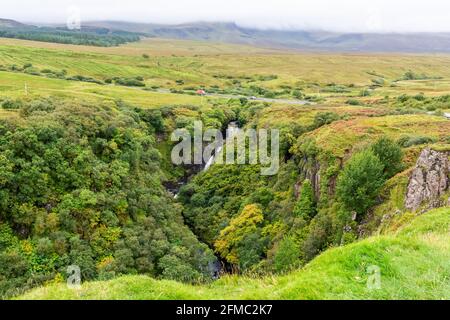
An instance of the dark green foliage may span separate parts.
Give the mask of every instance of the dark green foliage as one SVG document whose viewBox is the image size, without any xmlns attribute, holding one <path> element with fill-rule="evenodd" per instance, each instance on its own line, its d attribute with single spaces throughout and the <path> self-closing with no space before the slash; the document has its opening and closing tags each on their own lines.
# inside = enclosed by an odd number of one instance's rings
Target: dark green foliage
<svg viewBox="0 0 450 320">
<path fill-rule="evenodd" d="M 425 74 L 418 74 L 410 70 L 406 72 L 401 79 L 402 80 L 417 80 L 436 79 L 441 79 L 441 77 L 437 77 L 429 76 Z"/>
<path fill-rule="evenodd" d="M 14 100 L 6 98 L 7 99 L 0 100 L 0 104 L 3 109 L 20 109 L 22 106 L 22 102 L 19 100 Z"/>
<path fill-rule="evenodd" d="M 402 162 L 403 154 L 401 149 L 399 145 L 390 139 L 386 137 L 381 137 L 373 144 L 371 148 L 374 153 L 380 160 L 384 167 L 384 172 L 385 178 L 389 178 L 393 176 L 397 173 L 402 169 Z"/>
<path fill-rule="evenodd" d="M 318 128 L 324 125 L 326 125 L 331 124 L 331 123 L 340 119 L 340 116 L 337 114 L 333 112 L 320 112 L 316 114 L 314 118 L 313 129 Z"/>
<path fill-rule="evenodd" d="M 295 241 L 292 237 L 286 236 L 280 242 L 277 247 L 277 250 L 274 257 L 274 267 L 275 271 L 280 272 L 288 271 L 292 269 L 298 265 L 299 261 L 300 253 L 300 249 Z"/>
<path fill-rule="evenodd" d="M 117 46 L 125 43 L 139 41 L 141 35 L 135 33 L 120 31 L 116 31 L 99 28 L 88 28 L 80 30 L 70 30 L 63 28 L 51 28 L 41 27 L 26 26 L 18 28 L 0 28 L 0 37 L 22 39 L 47 42 L 82 45 L 99 46 L 104 47 Z"/>
<path fill-rule="evenodd" d="M 361 105 L 361 102 L 359 100 L 355 99 L 350 99 L 345 102 L 350 105 L 357 106 Z"/>
<path fill-rule="evenodd" d="M 405 136 L 400 138 L 397 142 L 398 145 L 402 147 L 407 148 L 412 146 L 426 144 L 435 142 L 435 139 L 434 139 L 430 137 L 423 136 L 419 136 L 411 137 Z"/>
<path fill-rule="evenodd" d="M 138 109 L 135 111 L 138 112 L 142 120 L 146 122 L 154 128 L 155 132 L 159 133 L 163 133 L 165 128 L 164 121 L 162 114 L 160 110 Z"/>
<path fill-rule="evenodd" d="M 310 180 L 306 179 L 302 185 L 301 192 L 298 200 L 294 208 L 293 214 L 296 216 L 306 220 L 310 220 L 315 216 L 316 212 L 316 204 L 314 196 L 314 191 Z"/>
<path fill-rule="evenodd" d="M 58 274 L 65 276 L 68 265 L 79 265 L 84 280 L 109 277 L 126 273 L 141 273 L 188 281 L 200 280 L 210 275 L 209 263 L 214 260 L 211 250 L 200 243 L 183 223 L 179 208 L 173 204 L 162 185 L 163 175 L 159 168 L 161 156 L 155 147 L 155 139 L 149 133 L 153 124 L 158 128 L 160 114 L 149 114 L 150 120 L 144 121 L 136 111 L 123 107 L 119 110 L 108 106 L 93 107 L 46 99 L 26 103 L 21 110 L 21 115 L 29 125 L 17 127 L 12 125 L 2 127 L 0 138 L 0 264 L 0 296 L 9 295 L 15 287 L 24 289 L 51 279 Z"/>
<path fill-rule="evenodd" d="M 70 77 L 66 78 L 67 80 L 78 81 L 94 83 L 99 84 L 103 84 L 102 81 L 89 77 L 87 77 L 79 75 L 77 75 Z"/>
<path fill-rule="evenodd" d="M 380 189 L 384 183 L 384 173 L 383 175 L 384 166 L 378 157 L 370 149 L 356 154 L 348 161 L 338 179 L 336 191 L 339 198 L 342 202 L 347 210 L 355 212 L 360 215 L 364 215 L 376 202 L 376 198 Z"/>
<path fill-rule="evenodd" d="M 428 97 L 421 93 L 413 96 L 408 95 L 404 94 L 399 96 L 393 101 L 392 106 L 400 110 L 404 109 L 409 110 L 439 111 L 447 109 L 449 105 L 450 101 L 450 95 L 446 95 L 435 97 Z M 438 111 L 436 114 L 438 115 Z"/>
<path fill-rule="evenodd" d="M 115 81 L 116 84 L 126 86 L 145 87 L 145 83 L 142 82 L 142 80 L 139 80 L 135 78 L 117 78 Z"/>
<path fill-rule="evenodd" d="M 312 221 L 308 229 L 305 240 L 302 245 L 303 256 L 305 261 L 311 260 L 322 251 L 326 249 L 332 242 L 332 237 L 333 231 L 332 220 L 330 216 L 326 214 L 318 214 Z"/>
<path fill-rule="evenodd" d="M 302 99 L 304 97 L 302 92 L 299 90 L 297 89 L 292 91 L 292 96 L 297 99 Z"/>
<path fill-rule="evenodd" d="M 239 267 L 241 271 L 247 270 L 256 265 L 263 259 L 267 244 L 265 241 L 264 237 L 262 237 L 259 229 L 255 232 L 247 234 L 241 242 L 237 249 L 237 253 L 239 260 Z"/>
</svg>

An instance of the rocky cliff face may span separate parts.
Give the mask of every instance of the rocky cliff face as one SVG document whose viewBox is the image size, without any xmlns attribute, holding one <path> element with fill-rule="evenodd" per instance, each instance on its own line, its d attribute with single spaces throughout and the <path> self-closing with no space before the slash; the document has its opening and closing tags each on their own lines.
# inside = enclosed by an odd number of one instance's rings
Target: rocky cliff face
<svg viewBox="0 0 450 320">
<path fill-rule="evenodd" d="M 428 148 L 423 150 L 413 170 L 409 181 L 405 203 L 405 207 L 409 210 L 415 211 L 424 203 L 428 204 L 428 208 L 433 208 L 446 205 L 448 200 L 443 203 L 441 198 L 444 193 L 450 190 L 450 162 L 449 160 L 450 152 L 436 151 Z"/>
</svg>

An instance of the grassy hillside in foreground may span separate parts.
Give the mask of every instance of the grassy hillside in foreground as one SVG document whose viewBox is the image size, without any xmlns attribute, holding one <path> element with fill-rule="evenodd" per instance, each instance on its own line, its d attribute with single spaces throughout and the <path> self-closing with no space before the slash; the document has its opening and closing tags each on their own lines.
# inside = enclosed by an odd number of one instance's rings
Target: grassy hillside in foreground
<svg viewBox="0 0 450 320">
<path fill-rule="evenodd" d="M 284 276 L 275 276 L 256 279 L 234 276 L 228 276 L 209 285 L 201 286 L 192 286 L 170 281 L 157 280 L 144 276 L 126 276 L 109 281 L 85 283 L 79 290 L 70 289 L 64 284 L 54 284 L 33 290 L 18 299 L 450 299 L 450 208 L 441 208 L 418 217 L 398 231 L 386 235 L 374 237 L 342 247 L 328 250 L 302 269 Z M 370 275 L 366 270 L 371 266 L 379 266 L 381 273 L 381 289 L 368 289 L 367 280 Z"/>
</svg>

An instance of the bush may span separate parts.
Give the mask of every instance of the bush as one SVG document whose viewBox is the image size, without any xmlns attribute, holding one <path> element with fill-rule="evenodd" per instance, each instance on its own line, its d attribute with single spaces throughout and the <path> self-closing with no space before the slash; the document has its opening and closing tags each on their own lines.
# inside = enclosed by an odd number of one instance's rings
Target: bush
<svg viewBox="0 0 450 320">
<path fill-rule="evenodd" d="M 116 84 L 126 86 L 144 87 L 145 87 L 145 84 L 142 82 L 136 79 L 132 78 L 117 78 L 115 82 Z"/>
<path fill-rule="evenodd" d="M 382 137 L 373 144 L 371 148 L 375 155 L 379 158 L 382 163 L 384 167 L 384 173 L 386 178 L 389 178 L 393 176 L 402 169 L 402 160 L 403 154 L 400 146 L 390 139 L 386 137 Z"/>
<path fill-rule="evenodd" d="M 287 236 L 283 238 L 279 244 L 276 252 L 274 256 L 274 260 L 273 262 L 275 271 L 280 272 L 289 271 L 299 263 L 300 249 L 297 244 L 292 237 Z"/>
<path fill-rule="evenodd" d="M 314 195 L 314 191 L 310 180 L 306 179 L 302 184 L 301 193 L 299 198 L 294 208 L 293 213 L 296 216 L 302 218 L 307 221 L 314 217 L 316 213 L 316 205 Z"/>
<path fill-rule="evenodd" d="M 338 179 L 336 189 L 338 197 L 347 210 L 354 212 L 360 215 L 364 214 L 375 204 L 378 193 L 385 181 L 384 176 L 384 165 L 371 149 L 356 154 L 348 161 Z"/>
<path fill-rule="evenodd" d="M 5 109 L 11 110 L 12 109 L 20 109 L 22 106 L 22 102 L 19 100 L 6 99 L 0 102 L 2 108 Z"/>
<path fill-rule="evenodd" d="M 396 143 L 402 147 L 407 148 L 412 146 L 425 144 L 432 143 L 436 140 L 430 137 L 422 136 L 411 137 L 405 136 L 406 137 L 401 137 Z"/>
<path fill-rule="evenodd" d="M 340 119 L 340 116 L 337 114 L 333 112 L 320 112 L 315 115 L 314 120 L 313 126 L 314 128 L 318 128 L 324 125 L 326 125 L 331 124 L 331 123 Z"/>
<path fill-rule="evenodd" d="M 360 101 L 355 99 L 350 99 L 345 102 L 350 105 L 357 106 L 361 105 Z"/>
<path fill-rule="evenodd" d="M 299 90 L 297 89 L 292 91 L 292 96 L 297 99 L 302 99 L 304 96 L 302 92 Z"/>
<path fill-rule="evenodd" d="M 76 81 L 88 82 L 91 83 L 102 84 L 102 82 L 101 81 L 90 77 L 86 77 L 81 75 L 74 75 L 76 76 L 68 77 L 67 80 Z"/>
</svg>

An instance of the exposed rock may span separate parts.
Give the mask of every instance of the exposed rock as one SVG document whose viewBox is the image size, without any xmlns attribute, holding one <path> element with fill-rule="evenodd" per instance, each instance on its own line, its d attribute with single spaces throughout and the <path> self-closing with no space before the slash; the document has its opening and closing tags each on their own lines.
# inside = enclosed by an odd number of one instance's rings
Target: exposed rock
<svg viewBox="0 0 450 320">
<path fill-rule="evenodd" d="M 429 208 L 441 207 L 440 198 L 450 187 L 450 181 L 449 177 L 450 169 L 450 163 L 448 158 L 450 154 L 450 152 L 445 152 L 437 151 L 427 148 L 422 151 L 417 162 L 415 167 L 412 172 L 409 182 L 405 202 L 405 207 L 410 210 L 416 211 L 423 203 L 428 203 Z"/>
<path fill-rule="evenodd" d="M 301 186 L 302 182 L 306 179 L 310 180 L 313 188 L 316 199 L 319 199 L 320 195 L 320 184 L 321 180 L 320 173 L 320 163 L 315 159 L 309 159 L 305 157 L 299 164 L 299 171 L 301 172 L 300 176 L 301 182 L 296 183 L 294 191 L 297 198 L 299 195 L 301 190 Z"/>
</svg>

